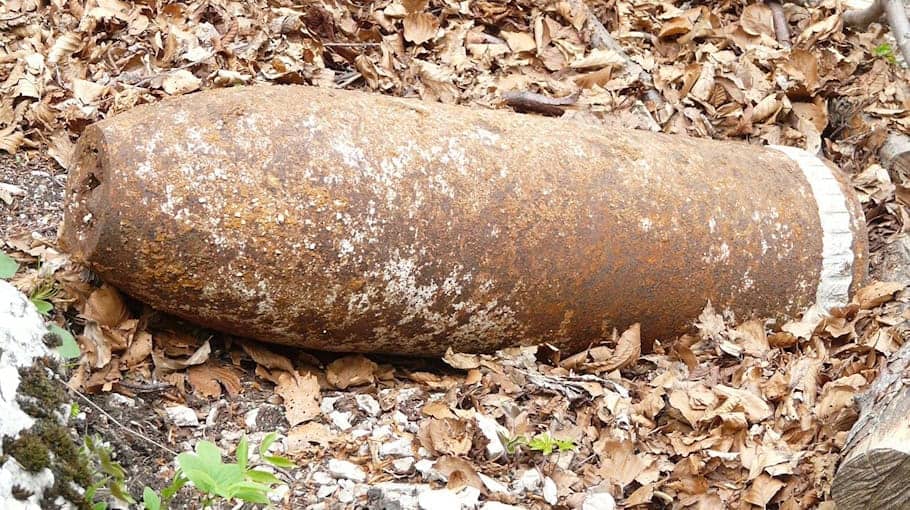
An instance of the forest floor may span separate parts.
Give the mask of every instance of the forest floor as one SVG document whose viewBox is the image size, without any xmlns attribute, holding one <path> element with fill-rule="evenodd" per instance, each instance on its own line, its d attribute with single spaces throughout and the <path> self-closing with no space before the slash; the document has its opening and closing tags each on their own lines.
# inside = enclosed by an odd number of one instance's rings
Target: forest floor
<svg viewBox="0 0 910 510">
<path fill-rule="evenodd" d="M 567 2 L 535 0 L 263 1 L 196 0 L 130 3 L 119 0 L 8 0 L 0 12 L 0 247 L 23 264 L 12 282 L 29 295 L 52 282 L 52 320 L 76 333 L 83 356 L 71 369 L 73 391 L 84 395 L 78 427 L 110 443 L 136 498 L 146 485 L 159 489 L 174 475 L 174 452 L 188 451 L 203 437 L 232 453 L 244 432 L 255 443 L 274 430 L 282 435 L 277 445 L 298 465 L 278 472 L 288 488 L 275 494 L 277 505 L 290 508 L 411 508 L 417 505 L 443 508 L 454 497 L 470 507 L 499 502 L 530 508 L 658 508 L 831 508 L 830 487 L 844 440 L 857 415 L 851 399 L 872 381 L 886 358 L 910 338 L 907 292 L 910 219 L 910 176 L 882 166 L 877 152 L 890 133 L 910 132 L 910 76 L 879 23 L 859 32 L 843 27 L 843 2 L 785 3 L 775 27 L 775 4 L 722 1 L 707 5 L 649 0 Z M 209 88 L 256 82 L 294 83 L 358 89 L 485 108 L 517 108 L 532 114 L 558 115 L 598 126 L 613 125 L 684 135 L 798 146 L 824 156 L 850 175 L 867 217 L 875 279 L 841 315 L 818 323 L 729 320 L 707 307 L 689 335 L 657 343 L 654 352 L 617 361 L 617 342 L 639 342 L 632 330 L 574 356 L 526 346 L 482 356 L 451 353 L 442 360 L 330 354 L 272 347 L 202 330 L 152 312 L 98 282 L 55 248 L 68 156 L 85 125 L 136 105 Z M 594 15 L 608 28 L 626 55 L 597 42 L 586 19 Z M 185 488 L 177 502 L 191 506 L 192 496 Z"/>
</svg>

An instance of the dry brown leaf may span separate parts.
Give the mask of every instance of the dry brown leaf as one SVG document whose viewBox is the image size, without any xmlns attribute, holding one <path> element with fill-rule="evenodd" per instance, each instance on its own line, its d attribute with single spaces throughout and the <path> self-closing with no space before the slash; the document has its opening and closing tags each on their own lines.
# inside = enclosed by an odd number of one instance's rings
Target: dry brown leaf
<svg viewBox="0 0 910 510">
<path fill-rule="evenodd" d="M 437 454 L 445 454 L 458 456 L 467 454 L 471 450 L 473 431 L 473 421 L 468 421 L 448 418 L 442 419 L 429 418 L 421 423 L 418 436 L 422 445 L 429 450 Z"/>
<path fill-rule="evenodd" d="M 484 493 L 486 492 L 486 487 L 478 475 L 476 470 L 471 462 L 450 455 L 446 455 L 439 458 L 434 465 L 434 469 L 448 479 L 451 485 L 446 486 L 451 490 L 456 490 L 467 485 L 475 488 Z M 453 482 L 453 478 L 457 478 L 458 482 Z"/>
<path fill-rule="evenodd" d="M 130 369 L 143 362 L 149 357 L 152 351 L 152 335 L 145 331 L 140 331 L 135 334 L 131 343 L 121 358 L 122 363 L 125 365 L 125 368 Z"/>
<path fill-rule="evenodd" d="M 695 325 L 702 339 L 711 340 L 718 342 L 722 340 L 726 331 L 726 326 L 723 317 L 715 312 L 712 304 L 709 300 L 699 316 Z"/>
<path fill-rule="evenodd" d="M 199 89 L 203 82 L 189 71 L 184 69 L 181 69 L 170 73 L 166 76 L 162 82 L 162 88 L 168 95 L 179 95 L 188 93 Z"/>
<path fill-rule="evenodd" d="M 437 18 L 433 14 L 425 12 L 419 12 L 406 15 L 403 21 L 404 35 L 405 40 L 413 43 L 419 45 L 434 38 L 439 28 L 439 23 Z"/>
<path fill-rule="evenodd" d="M 475 354 L 455 353 L 450 346 L 443 357 L 443 361 L 454 368 L 464 370 L 474 369 L 480 366 L 480 357 Z"/>
<path fill-rule="evenodd" d="M 401 0 L 401 3 L 407 13 L 415 13 L 425 11 L 428 5 L 428 0 Z"/>
<path fill-rule="evenodd" d="M 222 393 L 221 388 L 223 385 L 225 391 L 232 397 L 237 396 L 242 390 L 242 386 L 240 378 L 234 369 L 230 367 L 217 365 L 210 362 L 202 365 L 190 367 L 187 371 L 187 379 L 193 389 L 203 397 L 216 398 L 220 397 Z"/>
<path fill-rule="evenodd" d="M 339 389 L 344 389 L 355 386 L 372 384 L 375 379 L 375 373 L 378 367 L 376 363 L 361 355 L 353 355 L 340 358 L 332 362 L 326 369 L 326 378 L 331 385 Z"/>
<path fill-rule="evenodd" d="M 853 300 L 858 303 L 861 309 L 871 309 L 891 300 L 896 293 L 906 288 L 907 284 L 898 282 L 875 282 L 858 290 Z"/>
<path fill-rule="evenodd" d="M 284 401 L 286 418 L 292 427 L 308 421 L 320 415 L 320 390 L 317 378 L 311 374 L 307 374 L 296 377 L 286 372 L 278 375 L 279 382 L 276 388 L 276 393 L 281 396 Z"/>
<path fill-rule="evenodd" d="M 96 322 L 100 325 L 105 326 L 116 326 L 128 318 L 129 313 L 124 301 L 118 291 L 113 287 L 104 283 L 101 287 L 92 292 L 86 303 L 82 314 L 86 319 Z"/>
<path fill-rule="evenodd" d="M 439 419 L 448 418 L 456 418 L 450 407 L 444 402 L 439 400 L 435 400 L 424 405 L 421 411 L 424 415 Z"/>
<path fill-rule="evenodd" d="M 746 354 L 759 357 L 764 356 L 770 347 L 764 326 L 763 321 L 758 319 L 754 319 L 743 323 L 735 328 L 733 335 L 737 342 L 739 342 Z"/>
<path fill-rule="evenodd" d="M 297 454 L 309 450 L 315 444 L 322 448 L 328 448 L 336 436 L 329 427 L 317 422 L 311 421 L 293 428 L 287 433 L 288 449 L 288 454 Z"/>
<path fill-rule="evenodd" d="M 287 357 L 273 351 L 263 343 L 250 340 L 241 340 L 241 347 L 254 362 L 271 370 L 275 369 L 284 371 L 292 374 L 296 372 L 291 361 Z"/>
<path fill-rule="evenodd" d="M 659 34 L 658 35 L 659 38 L 670 38 L 675 37 L 689 33 L 693 28 L 694 26 L 691 20 L 685 16 L 678 16 L 662 24 Z"/>
<path fill-rule="evenodd" d="M 764 34 L 770 37 L 775 36 L 772 11 L 765 3 L 751 3 L 743 8 L 740 21 L 743 29 L 746 33 L 756 36 Z"/>
<path fill-rule="evenodd" d="M 743 500 L 751 504 L 764 509 L 770 501 L 785 484 L 785 483 L 766 474 L 762 473 L 759 477 L 755 479 L 743 495 Z"/>
<path fill-rule="evenodd" d="M 154 348 L 151 353 L 153 362 L 156 368 L 168 370 L 180 370 L 187 367 L 201 364 L 208 360 L 211 352 L 210 340 L 206 340 L 203 344 L 196 349 L 187 359 L 176 359 L 167 357 L 162 349 Z M 157 338 L 153 338 L 153 343 L 157 343 Z"/>
<path fill-rule="evenodd" d="M 626 330 L 620 337 L 617 342 L 616 348 L 609 362 L 608 361 L 601 369 L 607 372 L 628 367 L 636 363 L 641 355 L 640 323 L 635 323 Z"/>
<path fill-rule="evenodd" d="M 510 48 L 513 52 L 525 52 L 534 51 L 537 47 L 534 38 L 531 34 L 523 32 L 500 31 L 500 33 L 507 43 Z"/>
</svg>

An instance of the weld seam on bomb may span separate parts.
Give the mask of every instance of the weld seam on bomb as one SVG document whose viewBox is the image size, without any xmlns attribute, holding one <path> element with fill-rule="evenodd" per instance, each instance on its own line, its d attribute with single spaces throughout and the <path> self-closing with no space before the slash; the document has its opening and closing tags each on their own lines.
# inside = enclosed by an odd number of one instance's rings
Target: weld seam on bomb
<svg viewBox="0 0 910 510">
<path fill-rule="evenodd" d="M 826 311 L 832 308 L 846 305 L 850 302 L 849 292 L 852 284 L 854 255 L 853 249 L 854 237 L 850 224 L 851 216 L 847 206 L 847 201 L 831 168 L 817 157 L 802 149 L 786 146 L 773 145 L 769 147 L 784 153 L 795 162 L 801 170 L 809 184 L 817 205 L 822 234 L 822 268 L 816 292 L 816 305 Z"/>
</svg>

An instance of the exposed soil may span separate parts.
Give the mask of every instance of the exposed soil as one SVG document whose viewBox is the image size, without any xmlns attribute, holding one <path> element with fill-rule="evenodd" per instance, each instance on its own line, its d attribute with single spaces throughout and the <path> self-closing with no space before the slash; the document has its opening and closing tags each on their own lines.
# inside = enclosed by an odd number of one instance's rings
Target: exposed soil
<svg viewBox="0 0 910 510">
<path fill-rule="evenodd" d="M 13 195 L 11 205 L 0 199 L 0 240 L 27 234 L 35 233 L 53 240 L 62 217 L 62 203 L 66 174 L 52 159 L 33 151 L 22 151 L 13 156 L 0 151 L 0 183 L 9 184 L 25 190 L 25 195 Z"/>
</svg>

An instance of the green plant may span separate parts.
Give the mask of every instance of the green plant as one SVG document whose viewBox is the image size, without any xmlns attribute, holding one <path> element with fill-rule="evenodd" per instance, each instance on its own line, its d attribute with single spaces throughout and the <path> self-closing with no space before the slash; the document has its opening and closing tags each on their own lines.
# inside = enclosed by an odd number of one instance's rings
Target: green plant
<svg viewBox="0 0 910 510">
<path fill-rule="evenodd" d="M 177 456 L 178 471 L 174 480 L 181 486 L 187 482 L 191 482 L 195 488 L 204 494 L 202 504 L 203 508 L 211 507 L 218 499 L 231 500 L 238 500 L 250 503 L 269 504 L 269 496 L 273 486 L 284 483 L 271 473 L 248 466 L 248 439 L 243 435 L 236 449 L 236 463 L 223 463 L 222 452 L 214 443 L 205 440 L 197 442 L 194 452 L 184 452 Z M 277 433 L 272 432 L 265 437 L 259 447 L 260 456 L 264 462 L 276 467 L 293 467 L 294 463 L 285 457 L 269 454 L 269 448 L 278 438 Z M 158 510 L 162 504 L 170 499 L 166 494 L 161 498 L 148 489 L 143 493 L 143 500 L 146 510 Z"/>
<path fill-rule="evenodd" d="M 53 309 L 53 305 L 49 300 L 56 295 L 58 291 L 53 280 L 47 280 L 39 284 L 36 288 L 29 297 L 29 298 L 41 314 L 48 315 Z"/>
<path fill-rule="evenodd" d="M 0 279 L 7 279 L 13 277 L 19 268 L 19 264 L 17 262 L 4 252 L 0 251 Z"/>
<path fill-rule="evenodd" d="M 81 353 L 79 346 L 72 334 L 68 331 L 55 324 L 51 323 L 48 326 L 48 330 L 59 337 L 61 343 L 57 348 L 58 353 L 65 359 L 69 360 L 79 358 Z"/>
<path fill-rule="evenodd" d="M 890 44 L 886 43 L 882 43 L 873 49 L 873 54 L 878 57 L 882 57 L 891 64 L 896 64 L 896 58 L 893 49 Z"/>
<path fill-rule="evenodd" d="M 572 451 L 576 446 L 573 440 L 562 440 L 554 438 L 548 434 L 538 434 L 528 442 L 528 448 L 533 451 L 538 451 L 546 455 L 552 454 L 554 450 L 558 450 L 559 452 Z"/>
<path fill-rule="evenodd" d="M 521 447 L 525 447 L 531 451 L 541 452 L 544 455 L 550 455 L 555 451 L 562 452 L 574 450 L 576 447 L 574 441 L 558 439 L 553 437 L 548 433 L 540 433 L 529 439 L 525 436 L 516 436 L 503 438 L 505 441 L 504 446 L 507 452 L 511 455 L 519 451 Z"/>
<path fill-rule="evenodd" d="M 125 482 L 125 471 L 119 463 L 113 460 L 111 448 L 103 443 L 99 436 L 86 436 L 84 440 L 84 444 L 81 451 L 88 459 L 92 467 L 92 471 L 96 473 L 94 481 L 86 489 L 85 498 L 91 505 L 92 510 L 103 510 L 107 509 L 107 504 L 103 499 L 99 501 L 96 500 L 100 493 L 109 492 L 114 498 L 133 505 L 135 501 L 127 490 Z"/>
</svg>

